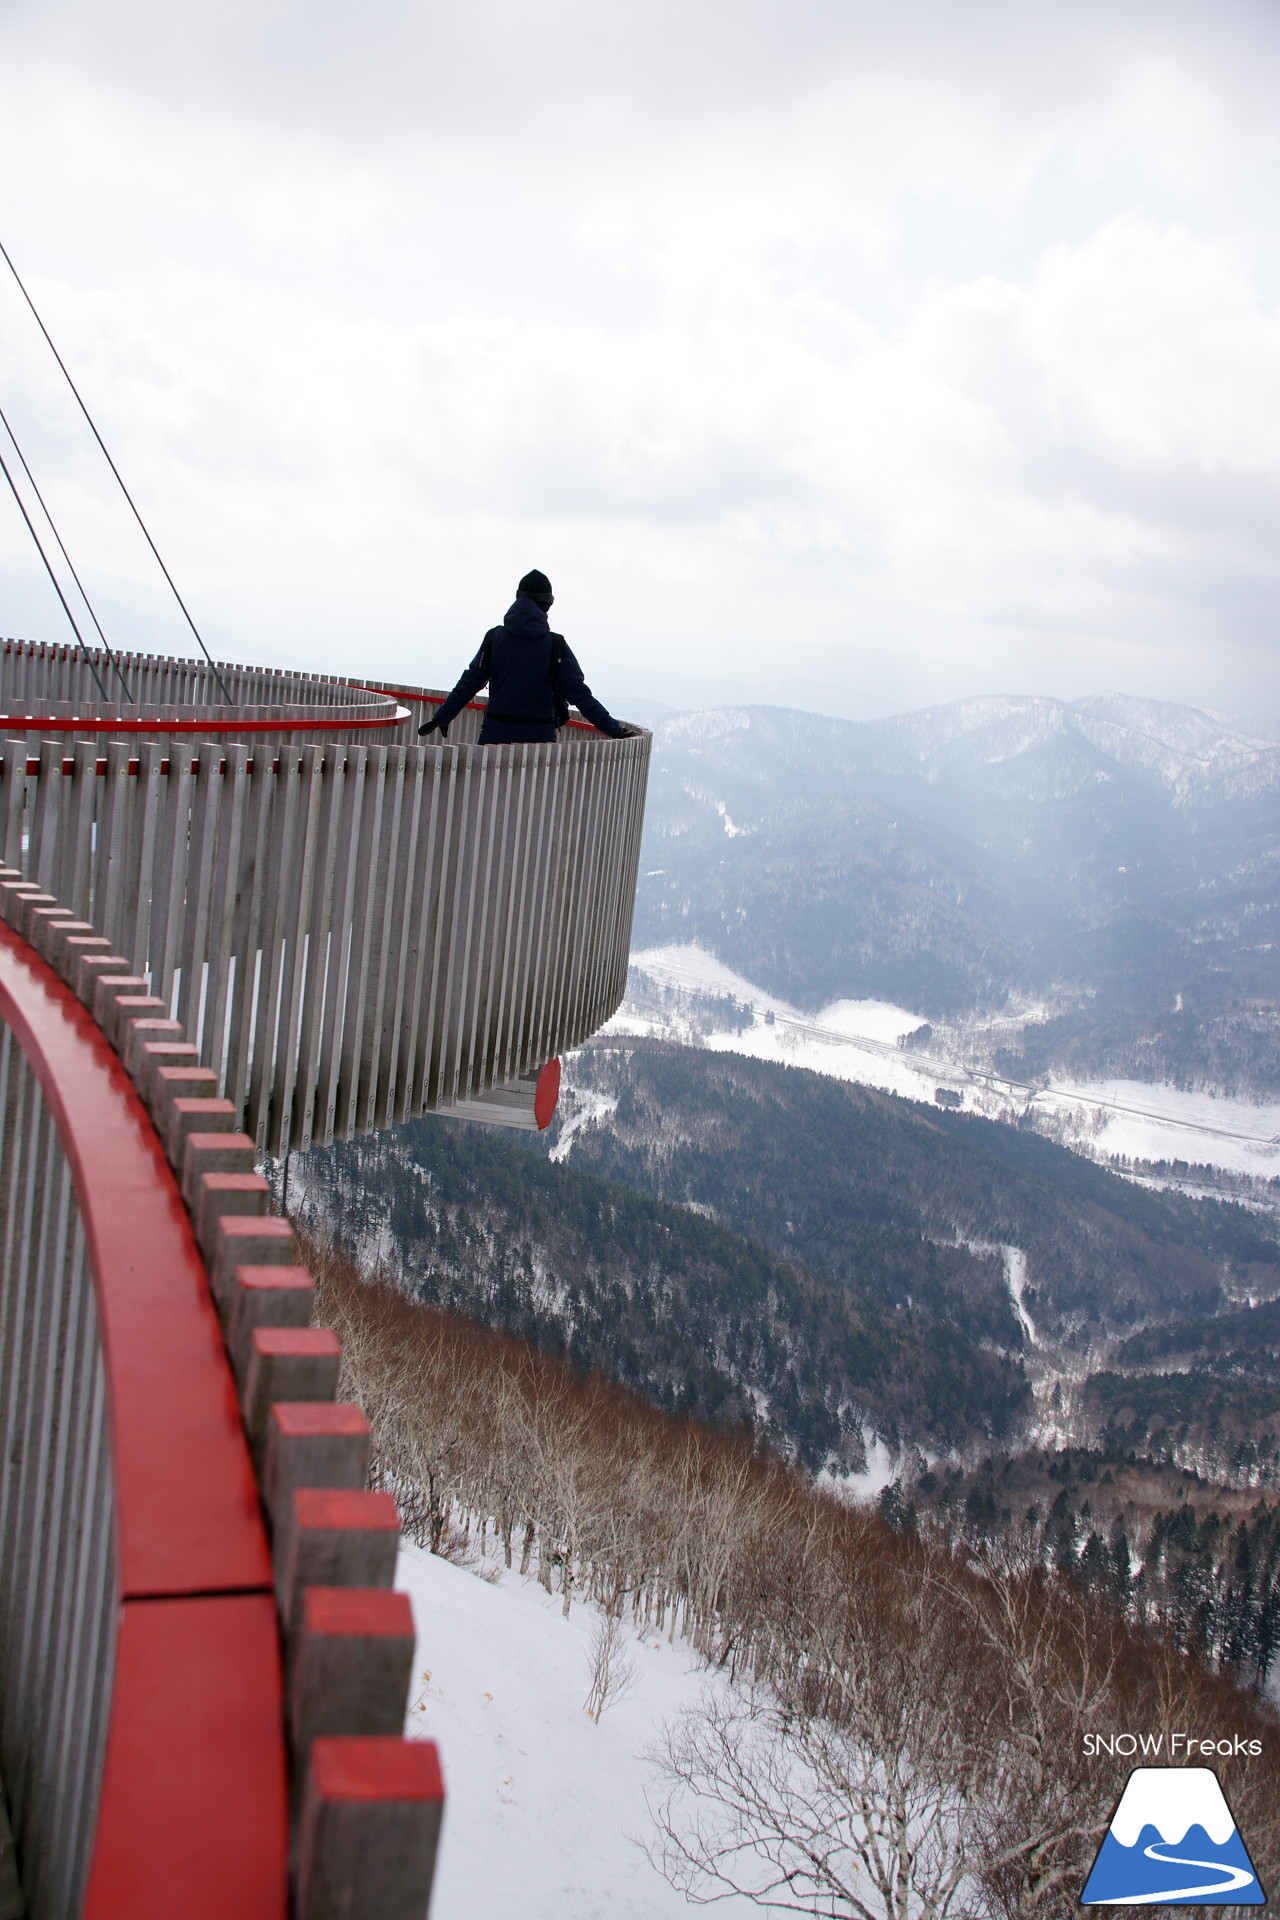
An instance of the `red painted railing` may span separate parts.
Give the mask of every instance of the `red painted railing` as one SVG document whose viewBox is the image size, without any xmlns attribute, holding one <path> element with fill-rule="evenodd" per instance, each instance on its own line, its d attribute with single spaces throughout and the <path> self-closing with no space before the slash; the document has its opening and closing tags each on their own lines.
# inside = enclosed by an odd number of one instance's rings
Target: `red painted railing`
<svg viewBox="0 0 1280 1920">
<path fill-rule="evenodd" d="M 7 867 L 0 888 L 0 1235 L 17 1253 L 0 1276 L 0 1417 L 8 1475 L 0 1483 L 0 1744 L 33 1920 L 222 1920 L 339 1920 L 342 1915 L 424 1920 L 444 1795 L 435 1747 L 401 1739 L 415 1643 L 408 1599 L 392 1590 L 400 1525 L 389 1497 L 366 1491 L 370 1429 L 358 1406 L 334 1404 L 342 1350 L 332 1332 L 309 1325 L 315 1294 L 287 1221 L 267 1214 L 268 1189 L 230 1103 L 213 1095 L 214 1076 L 115 958 L 82 950 L 81 924 Z M 37 1648 L 34 1682 L 22 1649 Z"/>
<path fill-rule="evenodd" d="M 189 719 L 176 718 L 76 717 L 23 714 L 0 714 L 0 729 L 22 732 L 128 735 L 199 735 L 203 738 L 223 735 L 345 732 L 398 727 L 411 717 L 408 709 L 399 707 L 390 715 L 367 718 L 346 716 L 319 718 L 305 716 L 291 719 L 242 717 L 222 718 L 214 709 L 209 718 Z"/>
<path fill-rule="evenodd" d="M 67 1158 L 88 1246 L 107 1388 L 119 1611 L 104 1773 L 85 1904 L 85 1920 L 282 1920 L 287 1911 L 288 1822 L 282 1681 L 270 1559 L 255 1480 L 217 1317 L 187 1214 L 155 1130 L 116 1053 L 68 989 L 12 929 L 0 925 L 0 1013 L 37 1078 Z"/>
</svg>

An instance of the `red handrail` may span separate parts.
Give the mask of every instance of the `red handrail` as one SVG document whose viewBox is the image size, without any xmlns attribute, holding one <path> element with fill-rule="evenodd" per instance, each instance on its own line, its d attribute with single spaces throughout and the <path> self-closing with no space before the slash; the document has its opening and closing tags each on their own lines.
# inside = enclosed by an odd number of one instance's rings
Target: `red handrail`
<svg viewBox="0 0 1280 1920">
<path fill-rule="evenodd" d="M 83 1920 L 285 1920 L 287 1909 L 287 1786 L 281 1669 L 270 1560 L 253 1472 L 216 1311 L 185 1208 L 155 1130 L 123 1066 L 88 1013 L 24 940 L 0 924 L 0 1011 L 41 1085 L 70 1167 L 89 1252 L 106 1373 L 120 1613 L 102 1792 Z"/>
<path fill-rule="evenodd" d="M 268 732 L 282 733 L 386 728 L 399 725 L 411 718 L 409 709 L 398 707 L 394 715 L 377 718 L 346 718 L 204 720 L 153 719 L 149 720 L 52 717 L 35 715 L 0 715 L 0 728 L 9 727 L 19 732 L 48 731 L 124 734 L 214 734 Z"/>
</svg>

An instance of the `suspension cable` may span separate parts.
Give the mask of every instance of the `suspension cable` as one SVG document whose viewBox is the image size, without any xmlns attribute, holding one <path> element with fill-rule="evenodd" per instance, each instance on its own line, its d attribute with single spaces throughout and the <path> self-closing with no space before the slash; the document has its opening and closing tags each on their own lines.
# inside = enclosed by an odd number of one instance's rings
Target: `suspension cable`
<svg viewBox="0 0 1280 1920">
<path fill-rule="evenodd" d="M 218 669 L 123 480 L 64 361 L 59 353 L 6 248 L 0 241 L 0 252 L 67 382 L 93 435 L 117 482 L 211 670 L 223 701 L 228 705 L 233 704 Z"/>
<path fill-rule="evenodd" d="M 114 653 L 109 644 L 93 607 L 8 420 L 0 407 L 0 420 L 35 496 L 97 632 L 103 648 L 121 686 L 126 700 L 134 705 L 134 698 Z"/>
<path fill-rule="evenodd" d="M 104 704 L 110 705 L 110 698 L 93 661 L 91 654 L 77 625 L 57 577 L 33 524 L 8 466 L 0 453 L 0 469 L 8 483 L 47 571 L 98 688 Z"/>
</svg>

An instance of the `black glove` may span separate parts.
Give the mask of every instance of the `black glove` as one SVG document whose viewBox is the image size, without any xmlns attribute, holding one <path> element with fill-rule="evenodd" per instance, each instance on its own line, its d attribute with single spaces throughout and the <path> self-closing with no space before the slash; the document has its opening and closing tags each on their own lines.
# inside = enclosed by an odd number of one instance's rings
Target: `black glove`
<svg viewBox="0 0 1280 1920">
<path fill-rule="evenodd" d="M 637 737 L 641 729 L 625 723 L 619 723 L 618 730 L 614 737 L 619 739 L 626 738 Z"/>
<path fill-rule="evenodd" d="M 434 730 L 438 729 L 440 733 L 442 742 L 447 740 L 448 724 L 439 718 L 439 709 L 437 714 L 418 728 L 417 733 L 420 738 L 430 735 Z"/>
</svg>

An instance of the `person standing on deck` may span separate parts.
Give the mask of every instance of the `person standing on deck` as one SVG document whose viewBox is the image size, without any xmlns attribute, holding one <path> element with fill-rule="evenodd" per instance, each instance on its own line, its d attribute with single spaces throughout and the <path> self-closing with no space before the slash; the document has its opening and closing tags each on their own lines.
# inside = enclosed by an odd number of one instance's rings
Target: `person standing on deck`
<svg viewBox="0 0 1280 1920">
<path fill-rule="evenodd" d="M 444 740 L 451 722 L 487 683 L 491 692 L 478 744 L 554 743 L 572 704 L 602 734 L 616 738 L 632 736 L 637 730 L 614 718 L 591 693 L 576 659 L 561 635 L 551 633 L 547 616 L 554 599 L 548 576 L 535 569 L 525 574 L 517 586 L 517 597 L 500 625 L 486 632 L 481 648 L 444 702 L 417 732 L 425 737 L 437 729 Z"/>
</svg>

